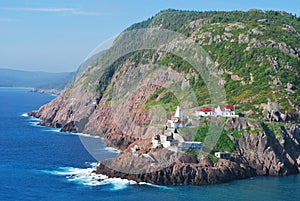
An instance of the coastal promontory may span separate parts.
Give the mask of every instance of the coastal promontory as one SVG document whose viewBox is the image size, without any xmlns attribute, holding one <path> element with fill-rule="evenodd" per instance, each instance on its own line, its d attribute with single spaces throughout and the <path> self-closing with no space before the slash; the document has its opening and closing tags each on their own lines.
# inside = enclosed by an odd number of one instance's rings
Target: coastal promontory
<svg viewBox="0 0 300 201">
<path fill-rule="evenodd" d="M 105 51 L 86 66 L 81 68 L 72 85 L 54 100 L 29 114 L 42 120 L 41 124 L 59 128 L 63 131 L 84 133 L 102 136 L 107 145 L 122 150 L 116 158 L 99 162 L 96 172 L 111 177 L 125 178 L 141 182 L 169 185 L 191 184 L 195 185 L 219 183 L 261 175 L 268 176 L 281 176 L 299 173 L 300 167 L 300 89 L 299 85 L 300 75 L 300 18 L 282 11 L 263 11 L 259 10 L 224 12 L 205 12 L 166 10 L 145 21 L 132 25 L 117 37 L 112 47 Z M 197 69 L 199 63 L 201 68 Z"/>
</svg>

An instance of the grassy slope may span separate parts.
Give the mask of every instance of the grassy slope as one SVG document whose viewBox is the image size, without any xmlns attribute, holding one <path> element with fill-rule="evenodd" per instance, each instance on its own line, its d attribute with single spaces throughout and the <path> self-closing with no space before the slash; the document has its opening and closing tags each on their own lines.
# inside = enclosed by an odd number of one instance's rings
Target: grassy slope
<svg viewBox="0 0 300 201">
<path fill-rule="evenodd" d="M 219 64 L 218 68 L 222 72 L 221 76 L 226 82 L 224 86 L 227 94 L 227 102 L 236 105 L 239 114 L 243 114 L 247 111 L 251 110 L 255 112 L 249 117 L 255 118 L 261 117 L 262 109 L 258 106 L 269 101 L 278 101 L 281 106 L 280 111 L 284 113 L 286 111 L 292 114 L 296 112 L 294 108 L 288 103 L 288 99 L 296 105 L 300 105 L 299 88 L 298 89 L 300 77 L 299 72 L 300 65 L 299 58 L 294 57 L 278 48 L 270 48 L 272 42 L 285 45 L 289 49 L 295 50 L 300 48 L 299 36 L 295 33 L 289 32 L 283 29 L 285 25 L 289 25 L 295 28 L 296 32 L 300 32 L 300 19 L 292 15 L 283 12 L 271 11 L 266 12 L 258 11 L 243 12 L 239 11 L 231 12 L 196 12 L 168 10 L 159 13 L 155 16 L 143 22 L 132 25 L 126 30 L 159 26 L 165 29 L 176 31 L 193 38 L 195 42 L 199 43 L 210 54 L 211 58 Z M 137 65 L 150 61 L 153 56 L 153 52 L 142 51 L 133 53 L 122 58 L 113 64 L 112 68 L 99 78 L 99 84 L 96 91 L 101 96 L 106 93 L 108 84 L 115 71 L 126 61 L 134 61 Z M 160 64 L 170 66 L 174 69 L 187 74 L 191 72 L 192 67 L 180 58 L 170 54 L 166 54 L 162 59 L 154 61 Z M 161 104 L 169 111 L 174 110 L 176 103 L 176 98 L 167 93 L 158 100 L 157 99 L 160 93 L 165 93 L 165 90 L 157 90 L 148 101 L 145 108 L 149 108 L 152 105 Z M 190 83 L 197 97 L 199 105 L 210 103 L 209 94 L 203 81 L 199 75 L 196 79 L 190 78 Z M 228 133 L 223 132 L 221 139 L 218 143 L 216 150 L 233 151 L 235 147 L 227 136 Z M 201 141 L 205 136 L 207 128 L 203 127 L 198 129 L 198 133 L 193 139 Z M 242 24 L 244 28 L 233 28 L 230 30 L 226 27 L 237 22 Z M 286 91 L 287 82 L 296 86 L 294 93 Z M 196 27 L 190 26 L 190 22 L 202 19 L 202 25 Z M 275 57 L 278 65 L 275 70 L 268 58 Z M 276 134 L 279 129 L 271 123 L 267 127 Z M 282 85 L 274 85 L 273 81 L 276 77 L 280 79 Z M 253 48 L 253 43 L 259 41 L 261 44 L 259 48 Z M 237 138 L 241 137 L 240 131 L 236 131 L 232 134 Z M 235 75 L 242 78 L 242 80 L 233 80 L 231 74 Z M 232 36 L 225 40 L 221 39 L 226 33 Z M 213 41 L 208 37 L 201 37 L 207 33 L 210 34 Z M 240 43 L 239 38 L 245 41 Z M 291 68 L 285 68 L 285 66 L 291 66 Z M 221 40 L 216 39 L 220 36 Z M 253 78 L 251 82 L 251 74 Z"/>
<path fill-rule="evenodd" d="M 283 29 L 284 24 L 292 26 L 300 33 L 300 19 L 286 13 L 274 11 L 263 12 L 259 11 L 243 12 L 238 11 L 234 12 L 190 12 L 170 10 L 166 10 L 161 12 L 154 17 L 146 21 L 134 25 L 128 29 L 151 27 L 160 25 L 164 28 L 180 32 L 188 36 L 193 36 L 194 40 L 202 45 L 203 48 L 210 54 L 211 58 L 219 64 L 219 70 L 227 71 L 244 79 L 245 85 L 239 81 L 231 79 L 231 75 L 227 73 L 223 73 L 222 77 L 226 82 L 225 86 L 228 102 L 236 105 L 239 113 L 243 113 L 251 109 L 255 112 L 252 117 L 257 117 L 261 115 L 261 110 L 257 106 L 263 103 L 267 103 L 269 98 L 272 102 L 276 100 L 282 105 L 281 112 L 295 113 L 295 110 L 288 103 L 287 98 L 291 100 L 294 104 L 299 105 L 299 83 L 300 77 L 299 73 L 300 63 L 299 58 L 296 58 L 276 48 L 270 48 L 271 40 L 278 44 L 285 44 L 288 49 L 300 48 L 299 36 L 291 33 Z M 189 80 L 198 98 L 199 105 L 209 103 L 208 92 L 204 83 L 199 76 L 198 80 Z M 175 70 L 188 72 L 189 64 L 174 55 L 168 54 L 158 63 L 172 66 Z M 231 40 L 208 43 L 209 38 L 200 39 L 201 34 L 210 32 L 213 37 L 223 36 L 225 32 L 232 34 Z M 234 28 L 230 31 L 226 31 L 226 27 L 231 24 L 237 22 L 245 24 L 245 28 Z M 198 19 L 203 19 L 203 25 L 195 29 L 189 26 L 190 22 Z M 262 42 L 261 48 L 251 48 L 246 52 L 248 46 L 252 47 L 251 40 Z M 278 63 L 277 69 L 275 71 L 267 56 L 276 58 Z M 295 93 L 289 92 L 285 89 L 288 82 L 296 86 Z M 241 34 L 248 35 L 248 41 L 239 44 L 238 39 Z M 283 84 L 275 86 L 272 82 L 277 76 Z M 262 34 L 253 34 L 252 29 L 259 30 Z M 292 69 L 285 69 L 287 65 L 292 66 Z M 254 81 L 250 83 L 251 75 L 252 74 Z M 266 18 L 269 21 L 259 21 Z"/>
</svg>

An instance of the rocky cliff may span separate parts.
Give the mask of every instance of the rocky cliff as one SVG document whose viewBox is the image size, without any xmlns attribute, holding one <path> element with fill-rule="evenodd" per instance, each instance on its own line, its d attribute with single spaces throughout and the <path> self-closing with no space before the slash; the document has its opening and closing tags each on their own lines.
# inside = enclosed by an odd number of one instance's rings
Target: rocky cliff
<svg viewBox="0 0 300 201">
<path fill-rule="evenodd" d="M 97 168 L 97 172 L 103 174 L 140 181 L 144 181 L 152 183 L 168 185 L 173 184 L 191 184 L 196 185 L 207 184 L 211 184 L 252 177 L 259 175 L 282 176 L 292 174 L 299 173 L 300 167 L 299 137 L 300 131 L 298 126 L 287 124 L 282 126 L 282 132 L 276 136 L 271 132 L 267 125 L 261 125 L 248 119 L 240 118 L 229 118 L 226 123 L 225 130 L 232 131 L 242 131 L 239 137 L 229 134 L 230 137 L 238 147 L 235 153 L 232 155 L 230 160 L 221 159 L 214 163 L 207 158 L 203 159 L 198 158 L 189 154 L 184 154 L 176 155 L 176 159 L 172 159 L 172 153 L 165 150 L 161 150 L 153 153 L 153 150 L 143 151 L 150 155 L 156 160 L 150 160 L 148 157 L 146 162 L 142 155 L 134 156 L 127 150 L 123 152 L 115 159 L 101 162 Z M 131 168 L 144 167 L 146 163 L 147 167 L 137 171 L 129 171 Z M 158 164 L 162 165 L 157 169 L 153 169 L 153 165 Z M 167 165 L 164 165 L 164 161 L 171 162 Z"/>
<path fill-rule="evenodd" d="M 247 12 L 191 12 L 168 10 L 159 13 L 153 18 L 134 25 L 125 31 L 131 31 L 140 28 L 150 28 L 140 34 L 136 31 L 131 35 L 121 34 L 110 49 L 104 52 L 88 67 L 80 70 L 72 86 L 51 102 L 28 114 L 42 119 L 42 125 L 60 128 L 62 131 L 79 132 L 103 136 L 107 144 L 122 149 L 121 153 L 114 159 L 100 162 L 96 172 L 113 177 L 119 177 L 160 184 L 204 184 L 217 183 L 259 175 L 287 175 L 299 172 L 300 159 L 299 98 L 299 36 L 300 26 L 299 19 L 287 13 L 274 11 L 267 12 L 255 10 Z M 216 92 L 222 100 L 235 105 L 240 118 L 223 119 L 221 138 L 208 154 L 204 156 L 196 152 L 180 153 L 165 149 L 151 149 L 151 137 L 162 132 L 167 117 L 180 103 L 185 110 L 184 116 L 190 116 L 197 106 L 214 103 L 211 99 Z M 189 136 L 183 135 L 185 139 L 201 139 L 206 133 L 201 133 L 212 120 L 206 120 L 194 126 L 199 131 Z M 218 160 L 212 156 L 214 151 L 231 151 L 232 155 L 230 160 Z M 180 33 L 181 44 L 173 38 L 179 39 L 171 34 L 159 35 L 164 28 Z M 181 45 L 202 47 L 195 52 L 187 48 L 173 50 Z M 193 65 L 193 61 L 206 63 L 200 73 Z M 212 85 L 215 90 L 220 86 L 227 93 L 224 95 L 221 90 L 210 91 Z M 145 37 L 154 33 L 155 38 L 148 37 L 144 42 Z M 138 151 L 133 153 L 134 145 L 139 147 Z M 197 52 L 201 52 L 201 59 L 197 58 Z M 213 84 L 206 76 L 213 77 Z M 192 123 L 194 117 L 189 117 Z M 183 52 L 189 52 L 186 56 Z"/>
</svg>

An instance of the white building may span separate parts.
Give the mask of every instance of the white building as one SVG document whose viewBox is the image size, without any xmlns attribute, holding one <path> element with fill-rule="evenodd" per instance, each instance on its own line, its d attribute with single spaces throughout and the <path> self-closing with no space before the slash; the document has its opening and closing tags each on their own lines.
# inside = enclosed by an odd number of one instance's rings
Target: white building
<svg viewBox="0 0 300 201">
<path fill-rule="evenodd" d="M 221 105 L 220 107 L 220 105 L 215 109 L 215 113 L 217 116 L 228 117 L 235 117 L 239 115 L 235 115 L 235 107 L 232 105 Z"/>
<path fill-rule="evenodd" d="M 152 139 L 152 148 L 156 148 L 161 144 L 159 140 L 155 139 Z"/>
<path fill-rule="evenodd" d="M 168 120 L 167 123 L 168 128 L 182 128 L 183 126 L 183 122 L 178 119 L 173 119 L 175 120 Z"/>
<path fill-rule="evenodd" d="M 181 121 L 183 117 L 182 109 L 181 106 L 177 106 L 177 108 L 174 116 L 175 118 L 179 118 Z"/>
<path fill-rule="evenodd" d="M 166 126 L 169 128 L 182 128 L 184 125 L 182 119 L 183 119 L 183 115 L 181 106 L 177 106 L 177 108 L 175 114 L 172 118 L 171 120 L 167 120 Z"/>
<path fill-rule="evenodd" d="M 167 130 L 164 134 L 160 135 L 156 135 L 152 140 L 152 148 L 156 148 L 160 145 L 161 145 L 165 148 L 167 148 L 171 146 L 172 144 L 173 139 L 174 141 L 173 132 L 172 134 L 171 130 Z"/>
<path fill-rule="evenodd" d="M 204 117 L 211 116 L 215 114 L 214 110 L 210 108 L 204 108 L 200 110 L 198 110 L 195 112 L 197 117 L 201 117 L 199 118 Z"/>
<path fill-rule="evenodd" d="M 173 132 L 169 130 L 165 130 L 164 134 L 162 135 L 160 135 L 160 141 L 164 148 L 167 148 L 171 146 L 171 143 L 174 138 L 173 137 Z"/>
</svg>

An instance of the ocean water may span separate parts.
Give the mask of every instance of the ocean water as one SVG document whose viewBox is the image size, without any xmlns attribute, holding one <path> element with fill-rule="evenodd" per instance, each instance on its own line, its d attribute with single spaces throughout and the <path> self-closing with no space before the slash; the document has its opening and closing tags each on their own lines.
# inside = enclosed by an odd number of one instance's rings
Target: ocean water
<svg viewBox="0 0 300 201">
<path fill-rule="evenodd" d="M 102 159 L 114 157 L 117 151 L 106 147 L 101 138 L 96 138 L 68 133 L 61 133 L 54 129 L 37 126 L 38 120 L 24 115 L 28 112 L 50 101 L 54 97 L 48 94 L 30 93 L 27 89 L 7 88 L 0 88 L 0 200 L 85 200 L 106 200 L 111 201 L 116 200 L 120 201 L 125 200 L 131 201 L 136 200 L 159 200 L 163 201 L 168 200 L 172 201 L 183 200 L 239 200 L 243 201 L 258 200 L 270 201 L 279 200 L 299 200 L 300 194 L 300 175 L 294 175 L 283 177 L 258 177 L 221 184 L 204 186 L 159 186 L 142 183 L 142 184 L 116 178 L 109 179 L 104 175 L 95 175 L 91 173 L 96 161 L 86 150 L 81 142 L 81 138 L 92 144 L 93 153 Z"/>
</svg>

